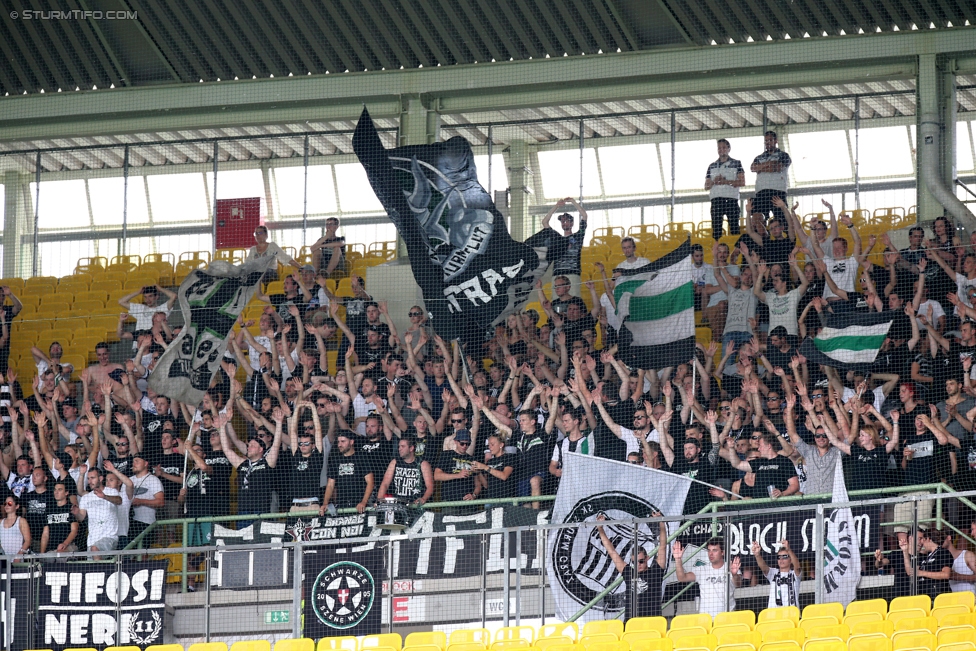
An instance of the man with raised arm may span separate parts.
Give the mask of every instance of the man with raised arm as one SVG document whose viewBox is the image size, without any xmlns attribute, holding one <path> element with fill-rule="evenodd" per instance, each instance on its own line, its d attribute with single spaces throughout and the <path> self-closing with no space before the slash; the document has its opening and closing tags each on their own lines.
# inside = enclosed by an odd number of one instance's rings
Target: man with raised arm
<svg viewBox="0 0 976 651">
<path fill-rule="evenodd" d="M 734 587 L 741 585 L 741 559 L 738 555 L 731 561 L 731 572 L 726 568 L 723 541 L 718 538 L 713 538 L 706 543 L 708 563 L 696 564 L 693 572 L 686 572 L 681 562 L 686 548 L 675 540 L 672 547 L 672 554 L 675 560 L 677 582 L 688 583 L 698 582 L 699 586 L 699 612 L 715 616 L 719 613 L 735 610 Z M 731 578 L 732 586 L 728 585 Z"/>
<path fill-rule="evenodd" d="M 667 548 L 668 530 L 667 523 L 662 520 L 659 525 L 658 548 L 652 562 L 647 550 L 642 547 L 636 547 L 636 568 L 622 558 L 617 548 L 620 543 L 628 547 L 633 541 L 624 540 L 614 532 L 614 539 L 611 540 L 604 525 L 598 524 L 596 528 L 602 543 L 617 570 L 622 576 L 625 587 L 625 602 L 624 617 L 625 621 L 636 617 L 661 617 L 661 602 L 664 574 L 667 569 Z M 606 522 L 606 516 L 601 512 L 596 518 L 597 522 L 602 523 Z M 662 513 L 654 511 L 651 515 L 656 518 L 662 517 Z"/>
</svg>

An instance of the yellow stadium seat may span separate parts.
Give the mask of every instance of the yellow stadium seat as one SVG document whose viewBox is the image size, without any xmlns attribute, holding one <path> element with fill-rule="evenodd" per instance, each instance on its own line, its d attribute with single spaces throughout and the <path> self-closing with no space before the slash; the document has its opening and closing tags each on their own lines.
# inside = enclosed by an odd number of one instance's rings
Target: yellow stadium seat
<svg viewBox="0 0 976 651">
<path fill-rule="evenodd" d="M 191 644 L 186 651 L 227 651 L 227 645 L 223 642 L 212 642 L 208 643 L 197 643 Z"/>
<path fill-rule="evenodd" d="M 763 610 L 759 613 L 758 622 L 781 621 L 781 620 L 792 621 L 794 626 L 798 625 L 800 617 L 800 613 L 798 608 L 794 606 L 785 606 L 787 607 L 769 608 Z"/>
<path fill-rule="evenodd" d="M 745 623 L 750 629 L 754 628 L 756 621 L 756 617 L 754 612 L 750 610 L 738 611 L 722 612 L 715 615 L 714 622 L 715 627 L 731 624 Z"/>
<path fill-rule="evenodd" d="M 808 640 L 824 640 L 835 639 L 846 643 L 850 636 L 850 628 L 845 625 L 839 624 L 837 625 L 825 625 L 817 627 L 804 629 Z"/>
<path fill-rule="evenodd" d="M 308 638 L 300 638 L 296 639 L 284 639 L 276 641 L 274 645 L 274 651 L 315 651 L 315 640 Z"/>
<path fill-rule="evenodd" d="M 660 638 L 658 639 L 647 639 L 639 640 L 635 645 L 631 647 L 632 651 L 673 651 L 673 641 L 667 638 Z"/>
<path fill-rule="evenodd" d="M 757 622 L 755 629 L 757 631 L 765 637 L 765 634 L 770 631 L 777 630 L 787 630 L 796 628 L 795 623 L 789 620 L 777 620 L 775 621 L 761 621 Z"/>
<path fill-rule="evenodd" d="M 436 646 L 443 650 L 447 648 L 447 634 L 441 631 L 423 631 L 408 634 L 404 642 L 404 647 L 409 647 L 421 645 L 431 645 Z"/>
<path fill-rule="evenodd" d="M 596 642 L 584 646 L 585 651 L 630 651 L 630 645 L 617 639 L 616 641 Z"/>
<path fill-rule="evenodd" d="M 875 612 L 866 612 L 862 613 L 846 615 L 845 616 L 842 623 L 843 623 L 849 626 L 853 629 L 855 625 L 864 622 L 884 621 L 884 617 L 881 613 Z"/>
<path fill-rule="evenodd" d="M 487 629 L 481 628 L 471 628 L 452 631 L 449 637 L 449 645 L 464 643 L 479 643 L 485 646 L 491 643 L 491 635 Z"/>
<path fill-rule="evenodd" d="M 487 647 L 483 644 L 479 642 L 470 642 L 466 643 L 449 643 L 446 651 L 484 651 Z"/>
<path fill-rule="evenodd" d="M 765 643 L 760 647 L 759 651 L 802 651 L 802 646 L 792 641 L 785 641 L 783 642 L 777 642 Z"/>
<path fill-rule="evenodd" d="M 802 629 L 796 628 L 784 629 L 770 631 L 763 633 L 763 643 L 780 642 L 793 641 L 802 647 L 806 639 L 806 634 Z"/>
<path fill-rule="evenodd" d="M 930 616 L 919 618 L 900 618 L 893 622 L 895 632 L 911 630 L 927 630 L 934 633 L 938 630 L 938 621 L 935 617 Z"/>
<path fill-rule="evenodd" d="M 852 636 L 848 643 L 848 651 L 892 651 L 892 644 L 890 639 L 886 637 L 869 636 L 861 637 Z"/>
<path fill-rule="evenodd" d="M 367 635 L 360 639 L 359 649 L 362 651 L 363 649 L 381 647 L 389 647 L 395 649 L 402 649 L 403 643 L 402 636 L 397 633 Z"/>
<path fill-rule="evenodd" d="M 639 632 L 651 630 L 656 631 L 663 637 L 667 630 L 667 620 L 663 617 L 638 617 L 629 619 L 626 623 L 625 628 L 626 633 Z"/>
<path fill-rule="evenodd" d="M 574 622 L 569 622 L 565 623 L 547 624 L 539 627 L 538 639 L 554 637 L 565 637 L 575 642 L 579 635 L 579 626 Z M 634 618 L 638 620 L 643 618 Z"/>
<path fill-rule="evenodd" d="M 976 629 L 963 627 L 939 630 L 937 636 L 939 644 L 951 644 L 963 642 L 972 642 L 976 643 Z"/>
<path fill-rule="evenodd" d="M 97 279 L 92 281 L 90 287 L 90 291 L 103 291 L 109 294 L 115 291 L 123 290 L 123 282 L 115 279 Z"/>
<path fill-rule="evenodd" d="M 691 636 L 685 636 L 674 640 L 674 647 L 675 651 L 715 651 L 717 644 L 717 639 L 711 634 Z"/>
<path fill-rule="evenodd" d="M 677 640 L 684 637 L 693 636 L 700 636 L 710 634 L 703 627 L 697 626 L 686 626 L 686 627 L 675 629 L 673 628 L 668 631 L 667 637 L 675 641 L 677 646 Z"/>
<path fill-rule="evenodd" d="M 566 636 L 555 635 L 555 636 L 537 638 L 534 648 L 540 651 L 557 651 L 563 647 L 568 647 L 571 649 L 575 647 L 575 641 Z"/>
<path fill-rule="evenodd" d="M 230 651 L 271 651 L 271 643 L 267 640 L 248 640 L 235 642 L 230 646 Z"/>
<path fill-rule="evenodd" d="M 889 613 L 915 609 L 922 610 L 926 616 L 931 611 L 931 599 L 926 595 L 911 596 L 899 597 L 892 599 L 889 608 Z"/>
<path fill-rule="evenodd" d="M 693 627 L 698 627 L 704 629 L 706 633 L 711 631 L 712 625 L 712 617 L 706 613 L 695 614 L 679 615 L 673 618 L 670 625 L 670 630 Z"/>
<path fill-rule="evenodd" d="M 715 633 L 713 628 L 713 633 L 717 637 L 720 646 L 728 644 L 748 644 L 757 649 L 762 645 L 762 635 L 755 631 L 724 631 L 719 633 Z"/>
<path fill-rule="evenodd" d="M 141 651 L 141 648 L 137 646 L 110 646 L 106 647 L 104 651 Z"/>
<path fill-rule="evenodd" d="M 716 647 L 716 651 L 756 651 L 758 647 L 745 643 L 739 644 L 720 644 Z"/>
<path fill-rule="evenodd" d="M 937 639 L 935 635 L 931 633 L 925 632 L 923 633 L 908 633 L 901 635 L 896 635 L 892 641 L 892 647 L 893 651 L 930 651 L 936 648 L 937 644 Z"/>
<path fill-rule="evenodd" d="M 852 635 L 879 635 L 890 638 L 894 631 L 894 626 L 893 622 L 886 620 L 868 622 L 859 622 L 850 627 Z"/>
<path fill-rule="evenodd" d="M 517 649 L 527 649 L 531 646 L 527 640 L 519 638 L 504 640 L 493 642 L 490 648 L 493 651 L 507 651 Z"/>
<path fill-rule="evenodd" d="M 584 649 L 588 649 L 592 645 L 609 643 L 618 641 L 619 639 L 614 633 L 596 633 L 588 635 L 583 634 L 578 641 L 578 645 Z"/>
<path fill-rule="evenodd" d="M 933 608 L 937 608 L 949 606 L 956 606 L 961 605 L 967 607 L 971 612 L 976 604 L 976 594 L 969 591 L 962 591 L 958 592 L 951 592 L 938 595 L 934 598 Z"/>
<path fill-rule="evenodd" d="M 835 618 L 838 622 L 842 621 L 844 614 L 844 609 L 841 603 L 812 604 L 807 606 L 803 609 L 801 619 L 812 617 L 817 617 L 830 616 Z"/>
<path fill-rule="evenodd" d="M 971 651 L 976 650 L 976 643 L 970 642 L 958 642 L 960 643 L 940 644 L 935 651 Z"/>
<path fill-rule="evenodd" d="M 720 641 L 724 635 L 733 632 L 750 632 L 753 630 L 745 623 L 736 623 L 732 624 L 728 624 L 713 627 L 711 633 L 715 635 Z"/>
<path fill-rule="evenodd" d="M 358 647 L 358 639 L 353 636 L 339 636 L 335 637 L 323 637 L 318 641 L 316 651 L 357 651 Z"/>
<path fill-rule="evenodd" d="M 0 286 L 8 286 L 14 294 L 18 295 L 22 293 L 24 288 L 25 279 L 14 277 L 6 278 L 0 279 Z"/>
<path fill-rule="evenodd" d="M 535 628 L 528 626 L 511 626 L 498 629 L 495 633 L 494 642 L 515 640 L 519 639 L 524 640 L 530 645 L 535 641 Z"/>
<path fill-rule="evenodd" d="M 665 636 L 660 631 L 652 629 L 646 630 L 625 632 L 621 640 L 629 645 L 631 645 L 637 641 L 645 639 L 657 639 Z M 538 640 L 536 645 L 538 648 Z"/>
<path fill-rule="evenodd" d="M 972 611 L 969 607 L 963 604 L 957 604 L 953 605 L 946 605 L 933 608 L 930 615 L 937 619 L 941 623 L 943 619 L 951 615 L 970 615 Z"/>
<path fill-rule="evenodd" d="M 799 627 L 805 631 L 808 631 L 816 627 L 829 626 L 834 626 L 839 625 L 839 620 L 831 616 L 826 616 L 822 617 L 811 617 L 800 620 Z"/>
<path fill-rule="evenodd" d="M 926 617 L 927 613 L 917 608 L 911 608 L 902 610 L 892 611 L 888 613 L 887 620 L 891 622 L 895 625 L 897 631 L 897 622 L 903 619 L 914 619 Z"/>
<path fill-rule="evenodd" d="M 804 646 L 803 651 L 847 651 L 847 643 L 835 640 L 813 640 L 807 642 Z"/>
<path fill-rule="evenodd" d="M 968 613 L 955 613 L 953 614 L 944 614 L 941 618 L 937 617 L 940 624 L 940 628 L 963 627 L 972 627 L 976 626 L 976 614 Z"/>
<path fill-rule="evenodd" d="M 618 640 L 624 631 L 623 623 L 619 620 L 597 620 L 584 623 L 582 631 L 583 636 L 599 634 L 613 634 Z"/>
</svg>

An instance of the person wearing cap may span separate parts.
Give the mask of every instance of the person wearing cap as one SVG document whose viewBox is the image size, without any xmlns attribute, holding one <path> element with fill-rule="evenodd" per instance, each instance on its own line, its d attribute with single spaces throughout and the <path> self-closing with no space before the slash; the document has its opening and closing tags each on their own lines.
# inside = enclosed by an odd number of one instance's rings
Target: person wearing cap
<svg viewBox="0 0 976 651">
<path fill-rule="evenodd" d="M 571 197 L 559 200 L 542 221 L 543 230 L 548 228 L 552 216 L 559 210 L 568 204 L 573 205 L 580 216 L 579 230 L 573 234 L 574 219 L 571 214 L 564 212 L 557 217 L 564 237 L 568 239 L 568 246 L 563 256 L 555 260 L 553 267 L 553 274 L 565 276 L 570 284 L 569 294 L 579 297 L 581 286 L 581 251 L 584 245 L 587 226 L 587 213 L 577 201 Z"/>
<path fill-rule="evenodd" d="M 398 458 L 391 460 L 387 467 L 382 481 L 378 490 L 378 500 L 384 500 L 388 495 L 396 498 L 398 502 L 417 507 L 422 506 L 430 499 L 434 491 L 434 480 L 430 465 L 426 460 L 420 460 L 415 456 L 416 438 L 409 434 L 406 434 L 398 440 Z"/>
<path fill-rule="evenodd" d="M 355 445 L 356 435 L 348 430 L 340 430 L 337 435 L 336 443 L 339 454 L 330 454 L 328 462 L 327 482 L 322 503 L 319 509 L 320 516 L 324 516 L 329 505 L 334 502 L 334 506 L 339 509 L 354 508 L 360 513 L 364 512 L 374 487 L 374 476 L 369 460 L 363 455 L 356 452 Z"/>
<path fill-rule="evenodd" d="M 331 217 L 326 220 L 325 226 L 326 230 L 325 234 L 309 247 L 312 254 L 312 266 L 322 277 L 336 279 L 344 277 L 348 274 L 346 257 L 345 238 L 336 234 L 339 227 L 339 218 Z"/>
<path fill-rule="evenodd" d="M 157 284 L 143 287 L 118 299 L 118 304 L 127 310 L 136 321 L 135 330 L 150 330 L 153 326 L 153 315 L 158 312 L 169 314 L 177 297 L 176 293 Z M 141 293 L 143 297 L 143 303 L 132 302 L 134 298 Z M 166 299 L 164 303 L 159 302 L 160 294 L 164 295 Z"/>
<path fill-rule="evenodd" d="M 446 450 L 442 453 L 437 467 L 434 471 L 434 480 L 441 483 L 441 499 L 446 502 L 453 502 L 477 499 L 481 491 L 482 485 L 475 480 L 476 474 L 472 466 L 474 459 L 470 452 L 472 445 L 472 437 L 468 429 L 459 429 L 454 434 L 454 449 Z"/>
<path fill-rule="evenodd" d="M 157 520 L 157 510 L 165 507 L 165 494 L 163 486 L 159 478 L 152 473 L 152 467 L 145 454 L 140 452 L 133 455 L 132 466 L 133 497 L 131 503 L 133 507 L 129 530 L 130 539 L 134 539 Z M 141 547 L 146 548 L 152 544 L 151 535 L 143 540 Z"/>
<path fill-rule="evenodd" d="M 220 415 L 215 424 L 220 432 L 221 446 L 227 459 L 233 467 L 237 469 L 238 485 L 238 515 L 267 513 L 271 511 L 271 499 L 275 481 L 275 469 L 277 465 L 283 431 L 284 414 L 280 407 L 273 410 L 273 418 L 276 424 L 273 441 L 270 446 L 261 438 L 251 438 L 248 442 L 245 457 L 241 457 L 231 444 L 227 429 L 233 416 L 232 406 L 228 406 L 226 413 Z M 243 528 L 247 524 L 239 520 L 238 527 Z"/>
</svg>

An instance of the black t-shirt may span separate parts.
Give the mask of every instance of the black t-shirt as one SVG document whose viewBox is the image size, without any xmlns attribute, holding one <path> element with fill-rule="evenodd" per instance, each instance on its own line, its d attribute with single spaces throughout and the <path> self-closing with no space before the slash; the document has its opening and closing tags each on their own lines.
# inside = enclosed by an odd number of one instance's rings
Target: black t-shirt
<svg viewBox="0 0 976 651">
<path fill-rule="evenodd" d="M 850 473 L 848 484 L 849 490 L 876 490 L 885 487 L 885 472 L 888 466 L 889 456 L 884 448 L 879 446 L 869 451 L 855 443 L 850 446 Z"/>
<path fill-rule="evenodd" d="M 795 466 L 788 458 L 778 454 L 774 459 L 755 459 L 748 462 L 756 475 L 755 486 L 757 493 L 761 492 L 768 498 L 768 487 L 772 486 L 781 491 L 787 490 L 791 478 L 797 476 Z"/>
<path fill-rule="evenodd" d="M 441 498 L 446 502 L 462 501 L 465 495 L 474 493 L 475 483 L 475 476 L 473 472 L 467 479 L 457 479 L 440 482 L 441 492 Z M 459 453 L 455 451 L 444 451 L 441 456 L 438 467 L 443 472 L 450 475 L 457 475 L 466 470 L 472 471 L 471 463 L 475 460 L 471 455 Z"/>
<path fill-rule="evenodd" d="M 905 425 L 902 424 L 906 417 L 902 416 L 899 421 L 900 429 L 903 435 L 903 452 L 910 447 L 914 450 L 913 457 L 906 462 L 904 479 L 905 485 L 919 485 L 932 483 L 935 479 L 935 466 L 936 448 L 941 448 L 933 433 L 926 428 L 922 433 L 914 430 L 914 417 L 911 431 L 906 431 Z"/>
<path fill-rule="evenodd" d="M 766 354 L 767 359 L 774 368 L 782 368 L 789 375 L 791 374 L 790 363 L 793 357 L 797 356 L 798 353 L 795 347 L 791 345 L 785 354 L 777 347 L 771 346 L 767 349 Z"/>
<path fill-rule="evenodd" d="M 780 263 L 784 265 L 788 262 L 789 256 L 795 245 L 794 241 L 784 232 L 784 237 L 777 240 L 772 240 L 768 235 L 764 235 L 760 254 L 764 261 L 770 264 L 776 263 Z"/>
<path fill-rule="evenodd" d="M 938 572 L 948 567 L 952 567 L 954 560 L 950 552 L 942 547 L 938 548 L 930 553 L 922 553 L 915 557 L 914 562 L 918 570 L 924 572 Z M 941 594 L 950 592 L 949 581 L 932 579 L 919 576 L 917 579 L 918 593 L 928 595 L 933 598 Z"/>
<path fill-rule="evenodd" d="M 58 506 L 52 495 L 52 498 L 47 508 L 45 519 L 45 523 L 49 530 L 49 538 L 47 551 L 55 551 L 57 547 L 67 539 L 71 532 L 71 525 L 74 519 L 71 513 L 72 505 L 69 500 L 62 506 Z"/>
<path fill-rule="evenodd" d="M 684 513 L 689 514 L 699 513 L 712 499 L 708 492 L 710 488 L 699 482 L 710 484 L 715 484 L 715 468 L 702 458 L 705 453 L 701 453 L 697 463 L 690 463 L 683 455 L 675 458 L 671 469 L 673 473 L 697 480 L 691 483 L 685 502 Z M 681 455 L 683 450 L 677 449 L 676 454 Z"/>
<path fill-rule="evenodd" d="M 331 247 L 327 246 L 320 249 L 320 270 L 323 274 L 327 270 L 333 256 L 338 255 L 340 259 L 335 268 L 336 271 L 342 271 L 344 266 L 346 251 L 345 246 L 339 247 Z M 346 243 L 344 237 L 337 236 L 324 239 L 324 243 L 328 244 L 338 242 Z"/>
<path fill-rule="evenodd" d="M 246 458 L 237 468 L 238 480 L 238 514 L 265 513 L 270 512 L 271 500 L 274 478 L 274 469 L 268 465 L 266 458 L 263 457 L 257 461 L 253 462 Z"/>
<path fill-rule="evenodd" d="M 183 476 L 185 457 L 182 455 L 174 452 L 170 454 L 160 454 L 154 460 L 154 465 L 160 466 L 163 473 L 181 478 L 179 482 L 175 482 L 163 477 L 158 478 L 163 487 L 165 500 L 170 501 L 176 500 L 182 487 L 182 474 Z"/>
<path fill-rule="evenodd" d="M 193 468 L 187 475 L 186 481 L 187 494 L 186 498 L 187 516 L 196 517 L 214 515 L 211 506 L 215 497 L 215 492 L 213 488 L 213 475 L 204 472 L 197 468 Z"/>
<path fill-rule="evenodd" d="M 514 476 L 514 472 L 509 477 L 507 481 L 492 475 L 490 472 L 486 474 L 488 483 L 483 498 L 490 499 L 513 497 L 516 495 L 517 482 Z M 507 467 L 511 467 L 516 468 L 518 464 L 513 454 L 503 454 L 498 457 L 491 459 L 484 463 L 491 469 L 503 470 Z"/>
<path fill-rule="evenodd" d="M 143 418 L 144 440 L 144 447 L 143 452 L 151 459 L 162 453 L 161 440 L 163 417 L 155 414 L 144 413 Z M 132 444 L 130 441 L 130 449 L 133 450 Z M 203 440 L 207 440 L 205 436 Z"/>
<path fill-rule="evenodd" d="M 549 437 L 542 431 L 537 430 L 531 435 L 520 435 L 517 447 L 519 454 L 519 463 L 517 473 L 519 479 L 527 479 L 538 474 L 546 473 L 552 452 L 552 444 Z"/>
<path fill-rule="evenodd" d="M 395 497 L 401 502 L 409 503 L 421 498 L 426 491 L 426 484 L 422 470 L 422 461 L 416 459 L 409 464 L 402 459 L 397 459 L 392 482 L 388 488 L 388 495 Z"/>
<path fill-rule="evenodd" d="M 230 509 L 230 480 L 233 468 L 222 450 L 211 450 L 205 452 L 204 461 L 212 470 L 207 486 L 211 499 L 211 506 L 214 515 L 229 515 Z"/>
<path fill-rule="evenodd" d="M 370 472 L 374 472 L 374 489 L 378 488 L 391 461 L 398 457 L 398 443 L 395 439 L 387 440 L 382 434 L 379 439 L 371 442 L 365 439 L 357 441 L 358 447 L 357 454 L 361 455 L 366 460 Z"/>
<path fill-rule="evenodd" d="M 30 491 L 23 494 L 22 498 L 22 502 L 25 508 L 27 521 L 30 528 L 32 539 L 39 542 L 44 527 L 46 523 L 47 512 L 54 501 L 52 489 L 48 488 L 45 492 L 41 493 L 34 491 Z"/>
<path fill-rule="evenodd" d="M 321 499 L 323 492 L 321 488 L 321 474 L 324 458 L 322 454 L 313 448 L 311 455 L 307 457 L 302 456 L 301 453 L 281 455 L 281 462 L 282 477 L 288 502 L 298 499 L 317 498 Z"/>
<path fill-rule="evenodd" d="M 335 481 L 335 488 L 333 494 L 333 500 L 338 508 L 354 507 L 362 501 L 366 488 L 366 476 L 373 473 L 370 460 L 360 452 L 348 456 L 337 454 L 329 454 L 327 478 Z"/>
<path fill-rule="evenodd" d="M 637 617 L 656 617 L 661 616 L 661 606 L 662 586 L 664 578 L 664 571 L 658 564 L 655 557 L 649 557 L 647 570 L 636 573 L 636 585 L 634 581 L 634 568 L 632 564 L 627 564 L 622 573 L 625 586 L 625 619 Z"/>
<path fill-rule="evenodd" d="M 132 466 L 133 456 L 129 455 L 125 457 L 118 457 L 113 449 L 109 455 L 108 459 L 120 473 L 129 476 L 132 474 Z"/>
</svg>

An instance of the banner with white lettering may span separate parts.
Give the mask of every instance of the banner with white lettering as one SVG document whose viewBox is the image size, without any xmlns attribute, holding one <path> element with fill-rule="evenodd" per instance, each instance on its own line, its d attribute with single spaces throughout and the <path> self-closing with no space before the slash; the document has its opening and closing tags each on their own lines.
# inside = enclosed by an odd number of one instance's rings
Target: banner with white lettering
<svg viewBox="0 0 976 651">
<path fill-rule="evenodd" d="M 314 546 L 304 550 L 303 564 L 305 595 L 304 604 L 304 637 L 318 639 L 323 637 L 372 635 L 380 633 L 382 616 L 382 583 L 384 575 L 384 547 L 376 546 L 371 549 L 353 549 L 331 546 Z"/>
<path fill-rule="evenodd" d="M 162 644 L 164 633 L 166 561 L 149 562 L 123 562 L 119 572 L 116 565 L 91 563 L 59 564 L 45 568 L 39 583 L 39 594 L 36 624 L 35 647 L 59 651 L 69 648 L 102 648 L 108 646 L 134 646 L 143 647 Z"/>
<path fill-rule="evenodd" d="M 10 587 L 10 595 L 7 591 L 7 583 L 6 568 L 0 575 L 0 638 L 4 647 L 19 651 L 40 646 L 32 643 L 31 636 L 31 619 L 29 615 L 31 608 L 31 596 L 35 578 L 27 568 L 15 567 L 11 576 Z M 11 620 L 13 625 L 8 625 Z"/>
</svg>

